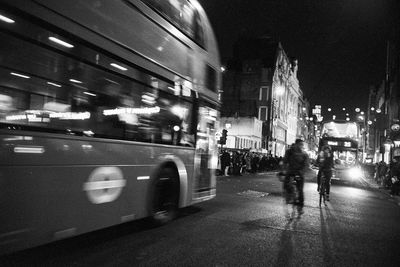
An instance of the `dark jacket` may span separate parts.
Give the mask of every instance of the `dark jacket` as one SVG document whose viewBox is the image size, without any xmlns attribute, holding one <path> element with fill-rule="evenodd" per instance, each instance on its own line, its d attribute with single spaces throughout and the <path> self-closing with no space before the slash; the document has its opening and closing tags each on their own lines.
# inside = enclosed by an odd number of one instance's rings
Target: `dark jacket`
<svg viewBox="0 0 400 267">
<path fill-rule="evenodd" d="M 390 168 L 390 176 L 392 177 L 396 176 L 399 180 L 400 178 L 400 162 L 394 162 Z"/>
<path fill-rule="evenodd" d="M 225 151 L 225 152 L 222 153 L 221 158 L 221 164 L 225 166 L 229 166 L 231 162 L 231 157 L 229 153 Z"/>
<path fill-rule="evenodd" d="M 333 169 L 334 165 L 333 154 L 330 152 L 326 153 L 326 152 L 321 151 L 319 155 L 318 154 L 317 162 L 320 170 L 323 171 L 328 171 Z"/>
<path fill-rule="evenodd" d="M 293 146 L 287 150 L 284 157 L 283 162 L 287 165 L 287 169 L 289 172 L 296 171 L 302 171 L 307 167 L 308 163 L 308 155 L 302 150 L 295 146 Z"/>
</svg>

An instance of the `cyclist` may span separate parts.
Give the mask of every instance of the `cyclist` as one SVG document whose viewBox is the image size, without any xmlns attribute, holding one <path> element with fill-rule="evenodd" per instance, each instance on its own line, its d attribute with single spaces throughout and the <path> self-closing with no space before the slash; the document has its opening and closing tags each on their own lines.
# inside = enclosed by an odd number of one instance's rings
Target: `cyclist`
<svg viewBox="0 0 400 267">
<path fill-rule="evenodd" d="M 332 175 L 332 170 L 334 166 L 333 155 L 331 148 L 332 147 L 325 145 L 322 149 L 319 154 L 317 159 L 317 163 L 319 167 L 319 171 L 317 177 L 317 183 L 318 185 L 317 190 L 319 191 L 321 183 L 321 175 L 324 175 L 325 181 L 326 196 L 325 200 L 329 201 L 330 186 Z"/>
<path fill-rule="evenodd" d="M 303 190 L 304 184 L 304 174 L 309 165 L 309 159 L 307 154 L 304 150 L 304 142 L 300 139 L 296 139 L 295 143 L 287 150 L 283 159 L 284 167 L 286 171 L 285 179 L 283 185 L 287 195 L 292 195 L 293 188 L 290 184 L 291 180 L 290 177 L 298 177 L 296 180 L 296 187 L 298 194 L 298 198 L 295 204 L 299 205 L 298 206 L 298 210 L 299 214 L 303 214 L 304 198 L 304 194 Z M 289 200 L 287 197 L 287 203 Z"/>
</svg>

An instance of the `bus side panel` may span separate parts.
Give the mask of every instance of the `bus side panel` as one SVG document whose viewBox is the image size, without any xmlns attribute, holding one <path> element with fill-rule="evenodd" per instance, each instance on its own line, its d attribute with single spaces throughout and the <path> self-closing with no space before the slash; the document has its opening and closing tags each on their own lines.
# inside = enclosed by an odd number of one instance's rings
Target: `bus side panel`
<svg viewBox="0 0 400 267">
<path fill-rule="evenodd" d="M 5 252 L 28 247 L 99 229 L 120 223 L 148 216 L 147 203 L 149 187 L 159 168 L 163 163 L 158 156 L 172 154 L 184 163 L 188 178 L 188 188 L 192 188 L 194 150 L 157 146 L 151 146 L 114 142 L 93 142 L 55 138 L 44 139 L 35 137 L 29 141 L 23 140 L 11 141 L 6 144 L 2 143 L 0 157 L 0 184 L 2 189 L 0 196 L 0 213 L 2 219 L 0 223 L 0 251 Z M 14 152 L 17 147 L 43 147 L 44 152 L 40 154 L 18 153 Z M 2 135 L 1 140 L 19 139 L 12 135 Z M 69 146 L 70 150 L 58 153 L 57 147 Z M 81 146 L 92 147 L 90 151 L 83 152 Z M 187 192 L 187 204 L 192 193 Z"/>
<path fill-rule="evenodd" d="M 78 138 L 59 135 L 55 138 L 50 134 L 46 134 L 49 138 L 38 136 L 38 133 L 18 132 L 21 134 L 9 135 L 5 135 L 2 139 L 1 150 L 5 153 L 0 153 L 0 165 L 24 166 L 28 164 L 31 165 L 43 165 L 43 161 L 48 165 L 131 165 L 154 165 L 162 155 L 175 154 L 181 158 L 185 165 L 193 165 L 194 159 L 194 148 L 166 146 L 144 143 L 91 138 Z M 29 153 L 23 149 L 37 149 L 37 153 Z M 20 153 L 15 153 L 16 149 Z"/>
</svg>

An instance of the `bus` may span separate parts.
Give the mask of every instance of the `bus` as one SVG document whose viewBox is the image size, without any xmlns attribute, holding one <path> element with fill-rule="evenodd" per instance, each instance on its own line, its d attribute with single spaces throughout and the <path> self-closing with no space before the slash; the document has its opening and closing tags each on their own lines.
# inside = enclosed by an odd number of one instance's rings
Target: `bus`
<svg viewBox="0 0 400 267">
<path fill-rule="evenodd" d="M 42 0 L 2 0 L 0 6 L 0 212 L 0 255 L 142 218 L 152 218 L 154 223 L 162 224 L 172 220 L 180 208 L 216 197 L 216 183 L 215 172 L 218 154 L 215 134 L 219 126 L 219 119 L 221 80 L 220 62 L 216 39 L 207 16 L 197 0 L 177 0 L 173 1 L 155 0 L 76 0 L 64 1 Z"/>
<path fill-rule="evenodd" d="M 319 151 L 320 153 L 324 145 L 328 145 L 332 148 L 334 159 L 334 170 L 332 179 L 353 183 L 361 179 L 362 172 L 360 167 L 359 156 L 360 126 L 356 122 L 346 121 L 327 121 L 322 123 L 321 134 L 319 145 Z"/>
</svg>

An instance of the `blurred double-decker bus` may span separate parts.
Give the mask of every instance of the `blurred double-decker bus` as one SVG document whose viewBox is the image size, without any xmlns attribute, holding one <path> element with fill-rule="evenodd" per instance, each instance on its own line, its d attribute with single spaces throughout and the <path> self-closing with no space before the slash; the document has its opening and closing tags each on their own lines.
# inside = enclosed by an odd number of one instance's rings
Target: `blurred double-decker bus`
<svg viewBox="0 0 400 267">
<path fill-rule="evenodd" d="M 207 16 L 197 0 L 160 1 L 156 0 L 78 0 L 64 1 L 42 0 L 2 0 L 0 6 L 0 253 L 6 253 L 73 236 L 141 218 L 149 217 L 157 224 L 168 222 L 175 217 L 179 208 L 210 199 L 216 196 L 215 170 L 217 165 L 217 148 L 215 133 L 218 127 L 220 102 L 218 98 L 221 82 L 219 54 L 215 37 Z"/>
<path fill-rule="evenodd" d="M 360 128 L 356 122 L 346 121 L 326 121 L 322 123 L 320 140 L 319 145 L 319 151 L 321 152 L 323 146 L 327 145 L 331 147 L 334 159 L 334 167 L 332 179 L 344 181 L 352 183 L 355 182 L 361 178 L 362 172 L 360 167 L 359 156 Z"/>
</svg>

